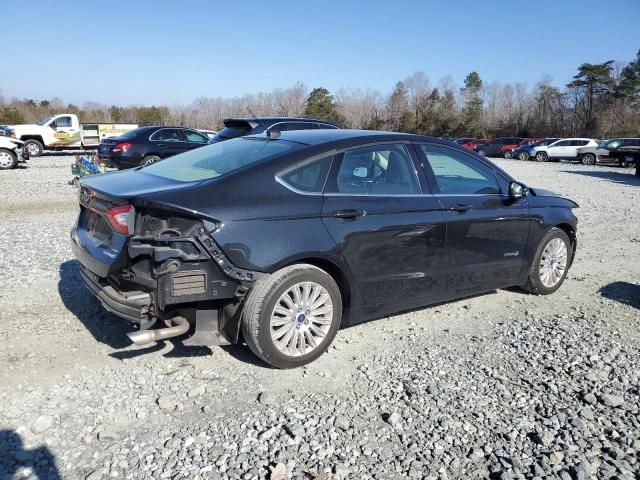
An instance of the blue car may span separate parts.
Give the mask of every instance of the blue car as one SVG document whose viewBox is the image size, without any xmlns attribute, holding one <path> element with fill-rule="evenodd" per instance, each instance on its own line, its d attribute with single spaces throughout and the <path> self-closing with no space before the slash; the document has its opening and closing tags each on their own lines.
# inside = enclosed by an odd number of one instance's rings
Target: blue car
<svg viewBox="0 0 640 480">
<path fill-rule="evenodd" d="M 520 146 L 514 149 L 513 158 L 517 158 L 521 160 L 525 161 L 530 159 L 533 148 L 539 146 L 545 146 L 550 144 L 554 142 L 560 138 L 546 138 L 530 144 Z"/>
</svg>

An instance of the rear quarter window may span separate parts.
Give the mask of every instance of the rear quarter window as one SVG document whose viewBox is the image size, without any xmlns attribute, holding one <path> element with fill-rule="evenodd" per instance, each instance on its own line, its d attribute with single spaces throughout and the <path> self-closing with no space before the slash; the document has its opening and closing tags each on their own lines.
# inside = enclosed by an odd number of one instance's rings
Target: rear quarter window
<svg viewBox="0 0 640 480">
<path fill-rule="evenodd" d="M 328 156 L 318 160 L 305 164 L 290 171 L 280 176 L 280 179 L 289 186 L 297 190 L 307 193 L 321 193 L 323 189 L 331 166 L 332 156 Z"/>
</svg>

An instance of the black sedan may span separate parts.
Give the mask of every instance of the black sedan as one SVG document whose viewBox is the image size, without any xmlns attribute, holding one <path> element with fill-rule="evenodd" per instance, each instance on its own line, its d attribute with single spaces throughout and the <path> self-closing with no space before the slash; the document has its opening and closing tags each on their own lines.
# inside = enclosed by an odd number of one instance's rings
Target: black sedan
<svg viewBox="0 0 640 480">
<path fill-rule="evenodd" d="M 294 117 L 252 117 L 248 118 L 230 118 L 224 120 L 224 128 L 209 140 L 209 144 L 244 136 L 268 132 L 277 132 L 320 129 L 339 129 L 338 125 L 328 122 L 314 119 Z"/>
<path fill-rule="evenodd" d="M 195 334 L 184 342 L 190 345 L 234 343 L 243 340 L 262 360 L 282 369 L 311 362 L 326 350 L 338 328 L 421 306 L 513 286 L 539 294 L 551 294 L 561 286 L 575 255 L 577 222 L 574 202 L 522 184 L 481 156 L 438 139 L 415 135 L 343 130 L 283 132 L 278 138 L 257 135 L 216 143 L 137 170 L 85 177 L 81 182 L 79 216 L 71 234 L 73 251 L 82 264 L 81 276 L 106 309 L 141 326 L 129 337 L 140 345 L 186 333 L 195 323 Z M 150 329 L 159 318 L 167 327 Z"/>
<path fill-rule="evenodd" d="M 103 139 L 98 148 L 98 153 L 101 161 L 119 169 L 124 169 L 147 165 L 172 156 L 206 145 L 209 140 L 208 136 L 195 130 L 182 127 L 150 126 L 148 127 L 141 127 L 130 131 L 118 137 Z"/>
</svg>

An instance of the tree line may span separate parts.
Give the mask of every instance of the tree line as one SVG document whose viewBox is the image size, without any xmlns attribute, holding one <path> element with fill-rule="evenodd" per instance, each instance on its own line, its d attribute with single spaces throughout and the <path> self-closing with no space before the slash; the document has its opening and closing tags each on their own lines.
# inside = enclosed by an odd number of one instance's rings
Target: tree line
<svg viewBox="0 0 640 480">
<path fill-rule="evenodd" d="M 170 124 L 217 130 L 223 127 L 223 119 L 238 116 L 250 116 L 249 110 L 257 115 L 305 116 L 334 122 L 346 128 L 389 130 L 439 136 L 491 137 L 504 135 L 513 136 L 550 137 L 584 136 L 598 138 L 640 135 L 640 49 L 634 59 L 628 62 L 607 61 L 597 64 L 583 63 L 569 82 L 563 87 L 553 86 L 550 77 L 544 77 L 532 86 L 522 83 L 485 82 L 478 72 L 470 72 L 460 87 L 449 76 L 433 84 L 424 72 L 417 72 L 397 83 L 391 93 L 384 94 L 376 90 L 357 88 L 342 88 L 333 93 L 322 87 L 311 89 L 300 81 L 288 88 L 230 98 L 201 96 L 188 105 L 132 106 L 104 105 L 90 101 L 81 106 L 65 103 L 57 97 L 48 100 L 18 99 L 5 100 L 0 94 L 0 124 L 30 123 L 56 113 L 76 113 L 83 122 L 116 122 L 148 124 Z"/>
</svg>

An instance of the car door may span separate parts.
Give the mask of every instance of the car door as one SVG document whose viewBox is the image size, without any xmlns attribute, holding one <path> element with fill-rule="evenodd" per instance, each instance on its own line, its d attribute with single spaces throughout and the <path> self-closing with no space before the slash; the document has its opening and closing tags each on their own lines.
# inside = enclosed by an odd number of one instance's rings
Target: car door
<svg viewBox="0 0 640 480">
<path fill-rule="evenodd" d="M 149 153 L 158 155 L 162 158 L 166 158 L 186 151 L 189 149 L 185 138 L 182 132 L 182 129 L 176 128 L 163 128 L 158 130 L 149 137 L 150 147 L 150 151 Z"/>
<path fill-rule="evenodd" d="M 578 153 L 578 149 L 585 146 L 589 143 L 587 140 L 572 140 L 567 148 L 565 155 L 566 155 L 565 158 L 573 158 L 577 157 Z"/>
<path fill-rule="evenodd" d="M 446 222 L 446 241 L 444 261 L 442 268 L 445 283 L 444 287 L 450 294 L 451 298 L 511 285 L 523 274 L 523 256 L 529 233 L 530 213 L 527 199 L 513 200 L 508 196 L 509 180 L 490 165 L 464 152 L 441 145 L 424 143 L 419 145 L 419 153 L 424 155 L 426 173 L 436 197 L 440 200 L 444 209 Z"/>
<path fill-rule="evenodd" d="M 418 175 L 421 169 L 416 168 L 415 151 L 410 143 L 382 143 L 352 149 L 336 154 L 324 193 L 322 216 L 325 225 L 335 241 L 369 307 L 374 309 L 384 305 L 402 305 L 411 306 L 428 303 L 438 297 L 437 280 L 443 253 L 445 236 L 444 213 L 439 201 L 428 191 L 422 189 L 427 186 L 423 172 L 421 182 Z"/>
<path fill-rule="evenodd" d="M 80 130 L 74 127 L 72 116 L 59 116 L 48 125 L 53 129 L 54 144 L 62 146 L 77 146 L 80 142 Z"/>
<path fill-rule="evenodd" d="M 548 147 L 547 152 L 549 158 L 565 158 L 568 153 L 569 145 L 571 144 L 571 140 L 563 140 L 558 142 Z"/>
<path fill-rule="evenodd" d="M 184 129 L 183 134 L 185 138 L 187 144 L 186 149 L 189 150 L 202 147 L 208 143 L 209 139 L 206 135 L 196 131 L 189 129 Z"/>
</svg>

